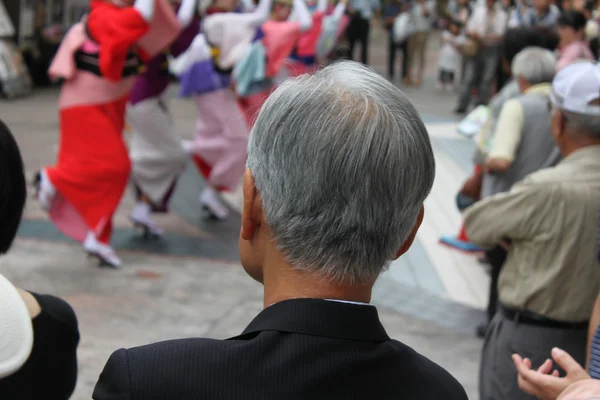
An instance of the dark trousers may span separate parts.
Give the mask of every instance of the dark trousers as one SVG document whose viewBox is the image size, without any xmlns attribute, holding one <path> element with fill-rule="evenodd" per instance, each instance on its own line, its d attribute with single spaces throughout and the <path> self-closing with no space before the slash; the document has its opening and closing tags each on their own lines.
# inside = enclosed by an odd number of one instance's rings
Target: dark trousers
<svg viewBox="0 0 600 400">
<path fill-rule="evenodd" d="M 587 337 L 587 329 L 572 330 L 548 328 L 517 322 L 507 319 L 500 311 L 493 319 L 487 332 L 483 347 L 481 361 L 479 365 L 479 400 L 534 400 L 538 398 L 519 390 L 517 372 L 511 357 L 514 352 L 530 359 L 533 368 L 537 369 L 548 358 L 552 348 L 558 347 L 569 353 L 580 364 L 585 366 Z"/>
<path fill-rule="evenodd" d="M 408 40 L 398 44 L 394 42 L 392 35 L 389 35 L 388 42 L 388 77 L 393 78 L 395 74 L 396 57 L 398 52 L 400 52 L 402 57 L 401 72 L 401 77 L 406 79 L 408 71 Z"/>
<path fill-rule="evenodd" d="M 503 265 L 507 257 L 507 252 L 502 246 L 497 246 L 490 250 L 486 251 L 486 257 L 491 266 L 491 278 L 487 311 L 488 322 L 492 320 L 497 311 L 498 299 L 498 282 L 500 273 Z"/>
<path fill-rule="evenodd" d="M 497 69 L 496 78 L 496 92 L 499 92 L 504 86 L 508 81 L 511 77 L 504 71 L 504 67 L 503 64 L 501 60 L 499 60 Z"/>
<path fill-rule="evenodd" d="M 441 69 L 439 71 L 439 82 L 447 84 L 453 84 L 454 82 L 455 77 L 455 73 L 456 72 L 447 70 Z"/>
<path fill-rule="evenodd" d="M 494 81 L 496 77 L 498 61 L 500 54 L 500 47 L 495 46 L 493 47 L 482 47 L 477 55 L 473 57 L 468 57 L 465 62 L 464 79 L 459 97 L 458 104 L 458 109 L 467 109 L 471 101 L 471 96 L 472 90 L 478 86 L 478 94 L 477 105 L 482 104 L 487 104 L 490 98 Z"/>
<path fill-rule="evenodd" d="M 347 36 L 349 44 L 350 58 L 354 60 L 354 52 L 355 46 L 359 41 L 361 44 L 361 62 L 366 65 L 368 65 L 368 52 L 369 40 L 370 22 L 368 19 L 364 19 L 357 15 L 353 16 L 347 29 Z"/>
</svg>

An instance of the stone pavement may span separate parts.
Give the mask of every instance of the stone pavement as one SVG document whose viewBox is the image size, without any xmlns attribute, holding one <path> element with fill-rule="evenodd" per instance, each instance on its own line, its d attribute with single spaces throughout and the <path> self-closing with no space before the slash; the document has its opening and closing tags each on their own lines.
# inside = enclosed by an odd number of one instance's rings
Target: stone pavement
<svg viewBox="0 0 600 400">
<path fill-rule="evenodd" d="M 65 238 L 50 224 L 34 199 L 29 200 L 16 245 L 9 255 L 0 259 L 0 271 L 19 286 L 36 291 L 60 295 L 73 305 L 79 317 L 82 340 L 79 352 L 80 378 L 74 399 L 88 399 L 101 368 L 113 350 L 165 339 L 193 336 L 223 338 L 238 334 L 261 308 L 261 287 L 245 275 L 238 262 L 237 238 L 239 231 L 239 216 L 234 214 L 227 222 L 213 222 L 205 219 L 196 199 L 204 184 L 191 164 L 184 174 L 175 193 L 171 213 L 158 219 L 167 232 L 165 239 L 148 241 L 141 238 L 130 226 L 126 216 L 133 205 L 131 191 L 125 196 L 116 219 L 115 243 L 126 266 L 120 271 L 101 270 L 85 257 L 79 246 Z M 477 366 L 481 342 L 473 337 L 473 327 L 483 319 L 481 309 L 485 303 L 487 276 L 474 257 L 453 252 L 439 246 L 437 239 L 441 233 L 452 233 L 461 221 L 453 203 L 454 194 L 461 180 L 469 172 L 472 144 L 454 134 L 455 119 L 451 113 L 454 97 L 451 93 L 438 93 L 434 91 L 438 42 L 435 36 L 430 40 L 426 78 L 422 88 L 405 88 L 406 92 L 420 112 L 430 131 L 438 165 L 436 183 L 426 206 L 426 220 L 414 247 L 382 276 L 375 288 L 373 302 L 378 306 L 389 335 L 412 346 L 450 370 L 465 387 L 471 398 L 476 398 Z M 39 90 L 33 97 L 0 104 L 0 118 L 12 128 L 22 149 L 29 177 L 40 167 L 54 162 L 58 139 L 57 132 L 56 89 Z M 172 107 L 178 131 L 184 139 L 191 137 L 194 125 L 194 107 L 190 101 L 174 99 Z M 376 70 L 384 73 L 386 37 L 380 29 L 373 29 L 371 62 Z M 239 207 L 239 193 L 227 197 L 233 210 Z"/>
</svg>

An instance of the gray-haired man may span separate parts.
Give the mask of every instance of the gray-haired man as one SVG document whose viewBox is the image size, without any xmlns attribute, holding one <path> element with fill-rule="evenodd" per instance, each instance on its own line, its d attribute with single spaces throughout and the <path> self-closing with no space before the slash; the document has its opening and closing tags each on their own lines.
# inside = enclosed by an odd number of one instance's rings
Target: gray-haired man
<svg viewBox="0 0 600 400">
<path fill-rule="evenodd" d="M 343 62 L 281 84 L 263 105 L 251 134 L 243 191 L 244 199 L 240 245 L 241 262 L 248 274 L 264 285 L 264 309 L 239 336 L 225 341 L 189 339 L 114 352 L 100 378 L 93 397 L 97 400 L 138 399 L 236 399 L 287 400 L 374 399 L 467 400 L 463 387 L 443 369 L 400 342 L 390 339 L 381 324 L 375 307 L 369 305 L 373 284 L 387 263 L 409 249 L 424 215 L 423 203 L 433 183 L 435 164 L 428 134 L 416 110 L 400 90 L 380 76 L 357 63 Z"/>
<path fill-rule="evenodd" d="M 552 132 L 556 143 L 564 159 L 555 167 L 541 170 L 530 175 L 508 192 L 489 197 L 467 210 L 465 220 L 467 234 L 472 241 L 482 246 L 492 246 L 505 241 L 511 242 L 507 260 L 500 275 L 498 287 L 500 306 L 488 330 L 483 350 L 480 374 L 480 400 L 508 400 L 533 399 L 530 395 L 521 392 L 517 384 L 517 372 L 510 357 L 516 352 L 527 358 L 535 368 L 543 364 L 553 347 L 558 347 L 568 352 L 581 364 L 585 363 L 588 323 L 596 297 L 600 289 L 600 265 L 595 255 L 598 203 L 600 196 L 600 66 L 587 62 L 570 65 L 559 72 L 554 79 L 549 104 L 552 108 Z"/>
</svg>

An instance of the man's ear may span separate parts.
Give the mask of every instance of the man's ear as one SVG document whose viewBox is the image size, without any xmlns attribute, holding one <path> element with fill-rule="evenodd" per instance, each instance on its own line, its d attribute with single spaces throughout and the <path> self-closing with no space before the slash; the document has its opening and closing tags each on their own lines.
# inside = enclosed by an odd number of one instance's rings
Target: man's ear
<svg viewBox="0 0 600 400">
<path fill-rule="evenodd" d="M 553 122 L 552 120 L 553 125 L 552 127 L 555 140 L 557 144 L 560 142 L 565 133 L 565 130 L 566 120 L 564 116 L 560 110 L 556 110 L 558 111 L 555 111 L 557 115 L 555 116 Z"/>
<path fill-rule="evenodd" d="M 243 183 L 243 199 L 242 222 L 242 226 L 241 235 L 244 240 L 250 240 L 253 238 L 255 229 L 255 219 L 260 217 L 253 214 L 256 212 L 254 205 L 257 194 L 251 169 L 247 168 L 244 174 Z"/>
<path fill-rule="evenodd" d="M 404 243 L 395 256 L 394 259 L 397 259 L 409 250 L 413 243 L 416 237 L 419 227 L 420 227 L 424 217 L 424 206 L 422 205 L 416 221 L 409 236 Z"/>
</svg>

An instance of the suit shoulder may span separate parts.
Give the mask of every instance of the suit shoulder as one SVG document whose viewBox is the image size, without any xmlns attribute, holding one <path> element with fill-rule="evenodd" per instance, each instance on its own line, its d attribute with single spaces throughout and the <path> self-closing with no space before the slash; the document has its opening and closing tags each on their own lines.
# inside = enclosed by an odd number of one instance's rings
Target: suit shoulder
<svg viewBox="0 0 600 400">
<path fill-rule="evenodd" d="M 227 341 L 213 339 L 195 338 L 188 338 L 184 339 L 178 339 L 159 342 L 131 348 L 128 349 L 128 355 L 130 360 L 135 360 L 142 359 L 147 360 L 152 358 L 161 359 L 169 359 L 181 356 L 187 354 L 193 354 L 223 351 Z"/>
<path fill-rule="evenodd" d="M 396 340 L 390 340 L 403 363 L 410 363 L 410 369 L 414 375 L 413 377 L 415 384 L 419 386 L 422 391 L 422 398 L 429 398 L 453 400 L 468 400 L 468 397 L 462 385 L 446 370 L 436 363 L 412 349 L 412 348 Z"/>
</svg>

